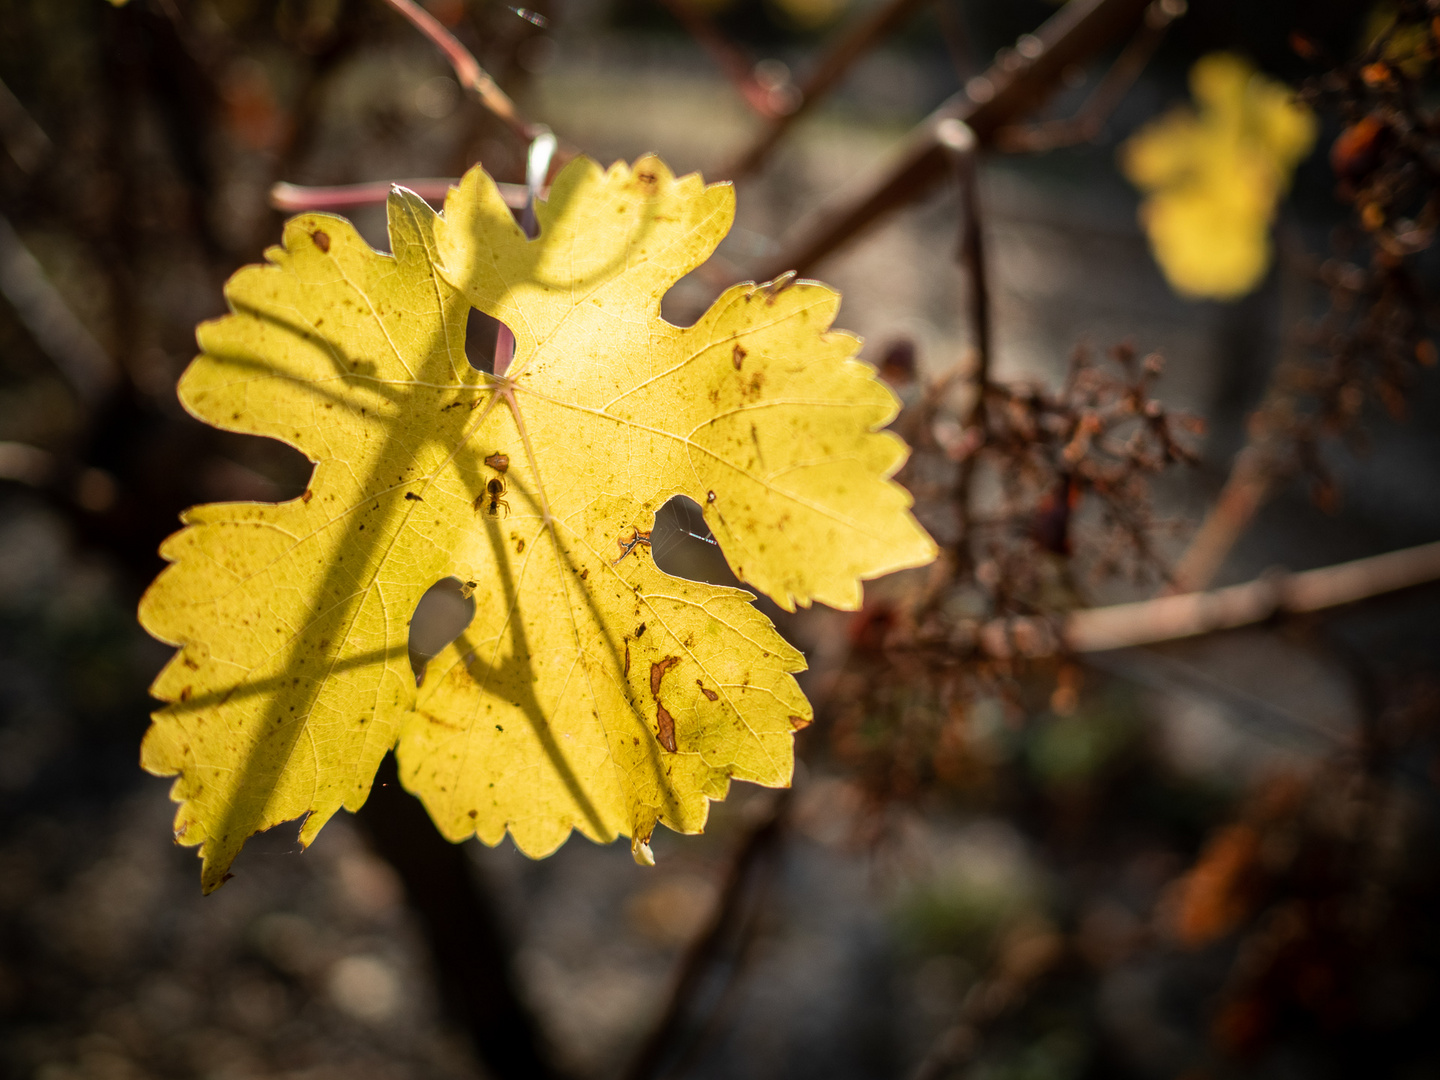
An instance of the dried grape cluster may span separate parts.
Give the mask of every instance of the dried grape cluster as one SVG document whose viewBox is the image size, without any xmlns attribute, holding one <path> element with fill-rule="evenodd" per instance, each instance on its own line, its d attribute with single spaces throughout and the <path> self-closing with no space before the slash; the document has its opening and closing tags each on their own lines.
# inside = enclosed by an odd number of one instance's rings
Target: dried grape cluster
<svg viewBox="0 0 1440 1080">
<path fill-rule="evenodd" d="M 987 383 L 969 429 L 953 451 L 970 475 L 969 503 L 962 508 L 962 565 L 973 565 L 975 583 L 988 591 L 993 616 L 1042 614 L 1074 606 L 1078 587 L 1052 601 L 1043 567 L 1050 555 L 1077 563 L 1091 582 L 1125 573 L 1164 572 L 1153 542 L 1159 524 L 1153 512 L 1149 481 L 1172 464 L 1194 464 L 1197 460 L 1188 439 L 1202 431 L 1200 420 L 1168 409 L 1152 392 L 1164 365 L 1158 353 L 1139 358 L 1131 345 L 1125 343 L 1110 350 L 1108 364 L 1082 346 L 1073 353 L 1066 378 L 1057 392 L 1035 382 Z"/>
<path fill-rule="evenodd" d="M 1101 357 L 1085 346 L 1076 349 L 1058 389 L 1033 381 L 986 381 L 978 401 L 955 405 L 961 370 L 942 376 L 912 400 L 896 425 L 916 450 L 901 478 L 917 495 L 917 510 L 947 547 L 948 558 L 940 570 L 913 576 L 913 589 L 873 598 L 851 623 L 849 658 L 824 695 L 832 704 L 832 749 L 858 776 L 877 804 L 916 794 L 932 779 L 975 789 L 990 772 L 975 734 L 976 706 L 1017 720 L 1046 706 L 1069 712 L 1079 699 L 1080 670 L 1066 659 L 1058 625 L 1066 612 L 1086 604 L 1093 585 L 1116 577 L 1165 578 L 1165 566 L 1155 541 L 1169 526 L 1154 510 L 1151 482 L 1173 464 L 1194 464 L 1199 420 L 1169 409 L 1153 394 L 1163 361 L 1123 343 Z M 905 396 L 913 378 L 908 344 L 893 348 L 881 369 Z"/>
<path fill-rule="evenodd" d="M 1433 366 L 1438 354 L 1429 334 L 1425 255 L 1433 245 L 1440 214 L 1440 113 L 1433 107 L 1440 57 L 1440 2 L 1411 0 L 1397 5 L 1394 18 L 1360 55 L 1309 81 L 1301 95 L 1316 110 L 1337 115 L 1346 126 L 1331 147 L 1330 162 L 1337 180 L 1336 196 L 1354 209 L 1354 224 L 1342 237 L 1344 250 L 1314 267 L 1314 277 L 1328 293 L 1329 309 L 1318 322 L 1300 331 L 1308 356 L 1277 371 L 1272 392 L 1252 419 L 1252 443 L 1261 448 L 1271 474 L 1311 476 L 1317 503 L 1327 508 L 1336 504 L 1339 493 L 1320 452 L 1324 439 L 1338 437 L 1361 443 L 1360 424 L 1368 404 L 1378 404 L 1394 419 L 1403 419 L 1418 367 Z M 1315 50 L 1301 38 L 1295 46 L 1304 55 Z"/>
<path fill-rule="evenodd" d="M 891 614 L 886 646 L 941 646 L 951 660 L 981 655 L 997 660 L 1038 650 L 1008 645 L 995 633 L 1005 620 L 1055 616 L 1088 602 L 1088 586 L 1121 575 L 1164 578 L 1164 566 L 1154 541 L 1168 526 L 1154 513 L 1150 482 L 1171 465 L 1197 463 L 1192 440 L 1204 430 L 1200 420 L 1171 410 L 1153 394 L 1164 363 L 1157 353 L 1141 357 L 1130 344 L 1121 344 L 1099 358 L 1089 347 L 1077 347 L 1058 390 L 1032 380 L 1006 382 L 987 380 L 977 401 L 962 409 L 951 404 L 960 374 L 942 376 L 902 416 L 898 426 L 916 450 L 902 478 L 916 492 L 918 510 L 950 549 L 946 573 L 930 583 L 907 621 Z"/>
</svg>

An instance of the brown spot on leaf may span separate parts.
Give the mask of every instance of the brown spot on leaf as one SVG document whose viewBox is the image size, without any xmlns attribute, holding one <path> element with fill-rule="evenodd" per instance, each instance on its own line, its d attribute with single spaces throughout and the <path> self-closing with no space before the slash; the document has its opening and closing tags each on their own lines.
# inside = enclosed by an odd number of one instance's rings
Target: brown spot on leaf
<svg viewBox="0 0 1440 1080">
<path fill-rule="evenodd" d="M 316 230 L 310 235 L 316 247 L 320 249 L 323 253 L 328 253 L 330 249 L 331 243 L 329 235 L 322 230 Z"/>
<path fill-rule="evenodd" d="M 734 368 L 738 371 L 741 369 L 743 361 L 748 352 L 738 343 L 733 346 L 732 361 Z"/>
<path fill-rule="evenodd" d="M 412 492 L 407 492 L 405 495 L 405 499 L 411 501 L 423 501 L 423 498 L 419 495 Z"/>
<path fill-rule="evenodd" d="M 673 753 L 677 751 L 677 746 L 675 735 L 674 720 L 662 704 L 657 701 L 657 738 L 662 747 L 668 751 Z"/>
<path fill-rule="evenodd" d="M 795 730 L 801 730 L 809 726 L 812 720 L 792 713 L 788 718 Z"/>
<path fill-rule="evenodd" d="M 675 735 L 674 720 L 658 697 L 662 680 L 668 670 L 679 663 L 679 658 L 671 656 L 652 664 L 650 678 L 651 691 L 656 700 L 657 714 L 657 737 L 661 745 L 669 752 L 676 752 L 677 746 Z"/>
<path fill-rule="evenodd" d="M 709 689 L 704 686 L 702 681 L 697 678 L 696 684 L 708 700 L 712 702 L 718 700 L 718 693 Z"/>
<path fill-rule="evenodd" d="M 182 703 L 188 701 L 192 695 L 192 686 L 186 686 L 179 692 L 179 699 Z"/>
<path fill-rule="evenodd" d="M 645 632 L 647 624 L 641 623 L 634 632 L 633 637 L 638 640 Z"/>
<path fill-rule="evenodd" d="M 516 538 L 515 541 L 516 551 L 517 555 L 522 554 L 525 549 L 525 545 L 526 543 L 524 538 Z"/>
<path fill-rule="evenodd" d="M 187 655 L 184 655 L 182 662 L 184 666 L 192 670 L 198 670 L 199 665 L 194 659 Z"/>
<path fill-rule="evenodd" d="M 627 642 L 625 646 L 624 667 L 624 675 L 627 679 L 630 671 L 631 661 L 629 643 Z"/>
<path fill-rule="evenodd" d="M 638 546 L 649 546 L 651 542 L 651 532 L 639 530 L 632 526 L 621 531 L 616 541 L 620 551 L 619 557 L 612 561 L 612 565 L 616 565 Z"/>
<path fill-rule="evenodd" d="M 508 470 L 509 463 L 509 459 L 508 455 L 497 451 L 487 456 L 484 460 L 486 466 L 502 474 Z"/>
<path fill-rule="evenodd" d="M 707 504 L 713 504 L 716 500 L 716 494 L 713 490 L 707 491 Z"/>
<path fill-rule="evenodd" d="M 302 503 L 307 503 L 313 498 L 313 492 L 307 488 L 302 494 L 301 499 Z"/>
<path fill-rule="evenodd" d="M 679 658 L 671 656 L 651 664 L 650 680 L 652 696 L 658 696 L 662 679 L 667 671 L 679 663 Z"/>
<path fill-rule="evenodd" d="M 429 723 L 454 731 L 459 731 L 464 730 L 460 724 L 454 723 L 443 719 L 425 711 L 417 710 L 418 714 L 424 718 Z"/>
<path fill-rule="evenodd" d="M 475 808 L 468 811 L 468 817 L 473 820 L 478 817 L 478 812 Z"/>
</svg>

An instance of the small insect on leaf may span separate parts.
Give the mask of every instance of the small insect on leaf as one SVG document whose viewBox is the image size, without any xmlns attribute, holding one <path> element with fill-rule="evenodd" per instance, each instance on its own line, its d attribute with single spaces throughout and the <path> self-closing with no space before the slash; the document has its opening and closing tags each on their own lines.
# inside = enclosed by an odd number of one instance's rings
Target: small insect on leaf
<svg viewBox="0 0 1440 1080">
<path fill-rule="evenodd" d="M 474 508 L 492 517 L 498 516 L 501 509 L 508 517 L 510 510 L 509 505 L 504 497 L 507 489 L 504 481 L 496 476 L 487 482 L 485 492 L 474 501 Z"/>
<path fill-rule="evenodd" d="M 363 805 L 381 757 L 395 747 L 402 778 L 449 840 L 512 838 L 530 856 L 549 854 L 575 829 L 602 843 L 626 833 L 642 863 L 655 825 L 697 833 L 732 779 L 779 787 L 791 781 L 794 733 L 814 715 L 793 676 L 806 664 L 742 590 L 670 578 L 646 555 L 657 509 L 680 496 L 694 501 L 735 575 L 788 610 L 817 601 L 848 610 L 860 606 L 862 580 L 930 561 L 936 548 L 909 512 L 910 496 L 890 479 L 908 451 L 885 427 L 897 413 L 896 397 L 857 356 L 858 339 L 831 329 L 839 296 L 816 282 L 733 286 L 690 328 L 660 318 L 661 295 L 711 254 L 733 219 L 733 189 L 674 175 L 655 157 L 605 170 L 583 157 L 568 164 L 537 208 L 534 239 L 516 224 L 493 180 L 476 167 L 449 193 L 443 217 L 404 189 L 389 197 L 390 255 L 374 251 L 343 218 L 310 213 L 290 220 L 269 265 L 241 270 L 226 287 L 232 313 L 199 328 L 200 351 L 178 388 L 189 412 L 222 429 L 285 440 L 317 463 L 304 500 L 196 506 L 161 550 L 170 564 L 142 598 L 141 621 L 154 636 L 183 647 L 152 688 L 162 702 L 141 752 L 146 770 L 175 777 L 176 834 L 202 850 L 204 888 L 217 888 L 248 835 L 298 817 L 306 845 L 338 810 Z M 452 577 L 475 603 L 469 627 L 427 664 L 419 687 L 407 653 L 410 617 L 432 584 Z M 514 356 L 502 378 L 473 368 L 463 349 L 472 308 L 514 329 Z"/>
</svg>

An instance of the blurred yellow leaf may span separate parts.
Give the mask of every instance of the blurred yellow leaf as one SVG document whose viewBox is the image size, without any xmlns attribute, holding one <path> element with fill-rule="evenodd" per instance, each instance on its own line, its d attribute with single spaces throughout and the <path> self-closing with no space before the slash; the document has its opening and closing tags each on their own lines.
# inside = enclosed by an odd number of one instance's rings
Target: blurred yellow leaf
<svg viewBox="0 0 1440 1080">
<path fill-rule="evenodd" d="M 1424 26 L 1411 23 L 1396 28 L 1397 7 L 1393 4 L 1380 4 L 1368 15 L 1362 36 L 1364 49 L 1374 48 L 1383 38 L 1387 38 L 1382 54 L 1383 60 L 1400 67 L 1410 77 L 1419 77 L 1434 54 L 1431 35 Z"/>
<path fill-rule="evenodd" d="M 152 689 L 165 702 L 143 744 L 145 769 L 175 776 L 176 838 L 202 848 L 204 888 L 217 888 L 248 835 L 301 816 L 303 844 L 338 810 L 362 805 L 381 757 L 397 744 L 401 776 L 449 839 L 513 837 L 532 856 L 552 852 L 574 827 L 599 842 L 627 833 L 642 860 L 655 823 L 694 833 L 733 777 L 773 786 L 790 782 L 793 734 L 812 714 L 792 675 L 805 664 L 742 591 L 672 578 L 654 566 L 647 543 L 657 509 L 677 494 L 696 500 L 736 575 L 788 608 L 814 601 L 856 608 L 862 579 L 930 560 L 935 546 L 908 512 L 909 496 L 889 479 L 907 452 L 898 437 L 878 430 L 896 414 L 895 397 L 856 356 L 857 339 L 830 330 L 839 296 L 813 282 L 735 285 L 691 328 L 660 319 L 661 294 L 710 254 L 733 220 L 732 188 L 681 177 L 652 157 L 605 171 L 581 158 L 563 170 L 538 212 L 539 238 L 525 238 L 489 176 L 472 169 L 438 216 L 414 194 L 396 190 L 388 203 L 393 256 L 372 251 L 345 219 L 317 213 L 291 219 L 267 266 L 242 269 L 225 290 L 233 313 L 199 328 L 201 352 L 181 380 L 180 397 L 192 414 L 220 428 L 281 439 L 317 462 L 308 491 L 286 504 L 236 503 L 194 507 L 161 551 L 171 563 L 142 598 L 141 622 L 179 650 Z M 463 581 L 477 602 L 472 624 L 430 664 L 418 689 L 407 658 L 408 623 L 426 589 L 450 575 Z M 464 355 L 466 319 L 473 304 L 514 331 L 516 356 L 502 378 L 475 371 Z"/>
<path fill-rule="evenodd" d="M 1147 195 L 1141 207 L 1141 221 L 1166 279 L 1180 294 L 1200 298 L 1234 299 L 1252 290 L 1263 278 L 1271 260 L 1270 228 L 1279 199 L 1287 192 L 1294 169 L 1313 147 L 1317 126 L 1311 111 L 1295 101 L 1288 88 L 1261 75 L 1244 59 L 1224 53 L 1204 57 L 1191 69 L 1190 82 L 1196 108 L 1180 106 L 1133 135 L 1120 150 L 1124 175 Z"/>
</svg>

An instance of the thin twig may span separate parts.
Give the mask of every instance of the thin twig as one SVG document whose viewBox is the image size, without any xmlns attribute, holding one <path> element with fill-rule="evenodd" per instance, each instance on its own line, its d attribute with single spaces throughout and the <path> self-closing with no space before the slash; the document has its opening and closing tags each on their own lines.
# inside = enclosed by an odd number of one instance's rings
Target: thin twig
<svg viewBox="0 0 1440 1080">
<path fill-rule="evenodd" d="M 484 70 L 471 52 L 442 24 L 412 0 L 384 0 L 434 43 L 451 65 L 461 86 L 473 91 L 488 110 L 507 125 L 519 138 L 528 144 L 538 132 L 538 127 L 522 117 L 512 100 L 502 91 L 491 76 Z"/>
<path fill-rule="evenodd" d="M 1148 600 L 1071 612 L 1060 620 L 1058 628 L 1042 619 L 997 620 L 981 627 L 977 636 L 981 650 L 996 658 L 1053 656 L 1063 652 L 1088 653 L 1167 642 L 1260 623 L 1278 615 L 1314 613 L 1440 580 L 1440 546 L 1438 542 L 1298 573 L 1273 572 L 1246 583 L 1213 590 L 1157 597 Z"/>
<path fill-rule="evenodd" d="M 41 487 L 50 482 L 58 470 L 55 455 L 46 450 L 23 443 L 10 441 L 0 441 L 0 480 L 12 481 L 32 487 Z"/>
<path fill-rule="evenodd" d="M 1287 436 L 1285 423 L 1270 423 L 1266 417 L 1285 417 L 1293 411 L 1296 386 L 1303 385 L 1309 365 L 1302 334 L 1294 331 L 1286 335 L 1281 354 L 1269 378 L 1262 401 L 1247 425 L 1247 441 L 1235 455 L 1223 487 L 1177 562 L 1171 575 L 1171 592 L 1191 592 L 1209 588 L 1234 546 L 1245 533 L 1262 507 L 1280 490 L 1296 471 L 1294 442 Z M 1277 266 L 1280 282 L 1280 325 L 1300 326 L 1311 300 L 1309 290 L 1314 271 L 1305 253 L 1303 240 L 1287 222 L 1279 232 L 1281 258 Z"/>
<path fill-rule="evenodd" d="M 953 159 L 960 204 L 961 227 L 956 256 L 964 270 L 966 285 L 966 306 L 974 341 L 974 359 L 970 375 L 975 397 L 963 421 L 978 445 L 983 444 L 986 433 L 986 397 L 990 385 L 992 361 L 991 306 L 979 197 L 977 159 L 978 141 L 972 129 L 962 121 L 950 119 L 937 126 L 937 139 Z M 954 498 L 962 526 L 956 553 L 961 564 L 972 563 L 971 491 L 978 454 L 970 452 L 960 463 L 956 479 Z"/>
<path fill-rule="evenodd" d="M 278 144 L 274 149 L 269 175 L 272 185 L 281 181 L 284 176 L 294 174 L 303 158 L 313 150 L 321 120 L 324 101 L 337 73 L 362 40 L 359 20 L 355 19 L 349 0 L 340 0 L 335 13 L 335 20 L 322 45 L 311 52 L 300 68 L 291 107 Z M 257 219 L 255 231 L 248 246 L 250 251 L 261 251 L 270 243 L 277 224 L 272 214 L 260 214 Z"/>
<path fill-rule="evenodd" d="M 912 1080 L 938 1080 L 972 1060 L 980 1048 L 983 1035 L 1008 1013 L 1023 1005 L 1033 985 L 1051 971 L 1063 957 L 1066 945 L 1059 937 L 1043 934 L 1032 939 L 1029 948 L 1002 951 L 986 977 L 976 982 L 966 994 L 954 1023 L 939 1034 L 912 1074 Z"/>
<path fill-rule="evenodd" d="M 116 385 L 119 375 L 110 356 L 79 319 L 45 274 L 41 266 L 5 218 L 0 215 L 0 290 L 41 349 L 71 386 L 83 407 L 92 409 L 98 406 Z"/>
<path fill-rule="evenodd" d="M 758 169 L 790 127 L 841 80 L 857 60 L 906 22 L 915 11 L 930 0 L 888 0 L 888 2 L 860 15 L 818 62 L 808 77 L 799 87 L 799 98 L 794 107 L 786 111 L 771 113 L 769 124 L 751 145 L 724 174 L 736 180 Z M 666 0 L 669 6 L 682 0 Z"/>
<path fill-rule="evenodd" d="M 970 38 L 958 3 L 941 1 L 935 9 L 942 36 L 955 73 L 962 83 L 976 74 L 976 63 L 973 56 Z"/>
<path fill-rule="evenodd" d="M 27 176 L 35 174 L 50 156 L 54 149 L 53 143 L 43 128 L 38 124 L 20 101 L 1 80 L 0 82 L 0 141 L 14 162 Z"/>
<path fill-rule="evenodd" d="M 747 105 L 760 116 L 770 119 L 781 116 L 786 110 L 784 99 L 771 88 L 764 87 L 755 77 L 754 66 L 749 56 L 722 33 L 705 13 L 687 0 L 660 0 L 661 4 L 676 18 L 707 54 L 740 94 Z"/>
<path fill-rule="evenodd" d="M 783 835 L 793 789 L 783 789 L 776 796 L 768 814 L 758 822 L 737 849 L 731 863 L 726 883 L 709 922 L 691 943 L 679 965 L 665 1011 L 645 1039 L 623 1075 L 628 1080 L 651 1080 L 662 1075 L 672 1059 L 684 1056 L 684 1048 L 674 1044 L 697 1027 L 703 1032 L 705 1019 L 693 1016 L 702 992 L 710 983 L 715 970 L 729 957 L 744 953 L 746 927 L 753 929 L 755 921 L 745 919 L 746 900 L 753 890 L 753 879 L 768 855 L 773 852 Z"/>
<path fill-rule="evenodd" d="M 960 202 L 961 226 L 957 257 L 964 268 L 967 282 L 966 307 L 974 338 L 976 357 L 972 378 L 976 388 L 976 398 L 965 421 L 969 425 L 979 422 L 983 415 L 984 392 L 989 383 L 992 369 L 992 326 L 990 293 L 984 247 L 978 180 L 977 158 L 979 143 L 972 129 L 961 120 L 947 120 L 938 125 L 936 135 L 938 141 L 949 153 L 954 163 Z"/>
<path fill-rule="evenodd" d="M 901 149 L 895 163 L 855 195 L 820 213 L 806 235 L 755 270 L 755 280 L 772 279 L 791 269 L 804 275 L 820 260 L 856 238 L 885 214 L 919 198 L 944 179 L 949 171 L 948 156 L 935 135 L 941 121 L 958 118 L 971 126 L 983 148 L 993 139 L 997 131 L 1032 113 L 1055 89 L 1070 66 L 1083 63 L 1139 20 L 1151 0 L 1072 0 L 1029 37 L 1024 50 L 1005 50 L 985 74 L 967 82 L 967 89 L 949 99 L 916 127 Z"/>
<path fill-rule="evenodd" d="M 1273 469 L 1267 467 L 1257 447 L 1249 447 L 1239 454 L 1218 497 L 1175 566 L 1171 578 L 1176 591 L 1194 591 L 1209 587 L 1231 550 L 1275 489 L 1276 479 Z"/>
<path fill-rule="evenodd" d="M 1169 26 L 1187 11 L 1186 0 L 1155 0 L 1147 9 L 1139 29 L 1074 116 L 1023 127 L 1017 126 L 1001 128 L 995 135 L 996 147 L 1007 152 L 1041 152 L 1091 141 L 1099 135 L 1104 124 L 1147 65 L 1164 38 Z"/>
<path fill-rule="evenodd" d="M 386 755 L 379 768 L 367 802 L 355 819 L 375 852 L 389 863 L 400 877 L 429 951 L 443 1003 L 456 1023 L 470 1035 L 488 1074 L 499 1080 L 565 1080 L 568 1074 L 555 1062 L 534 1014 L 526 1002 L 513 967 L 514 935 L 508 932 L 482 875 L 477 873 L 464 846 L 449 843 L 436 832 L 421 803 L 402 788 L 393 755 Z"/>
</svg>

